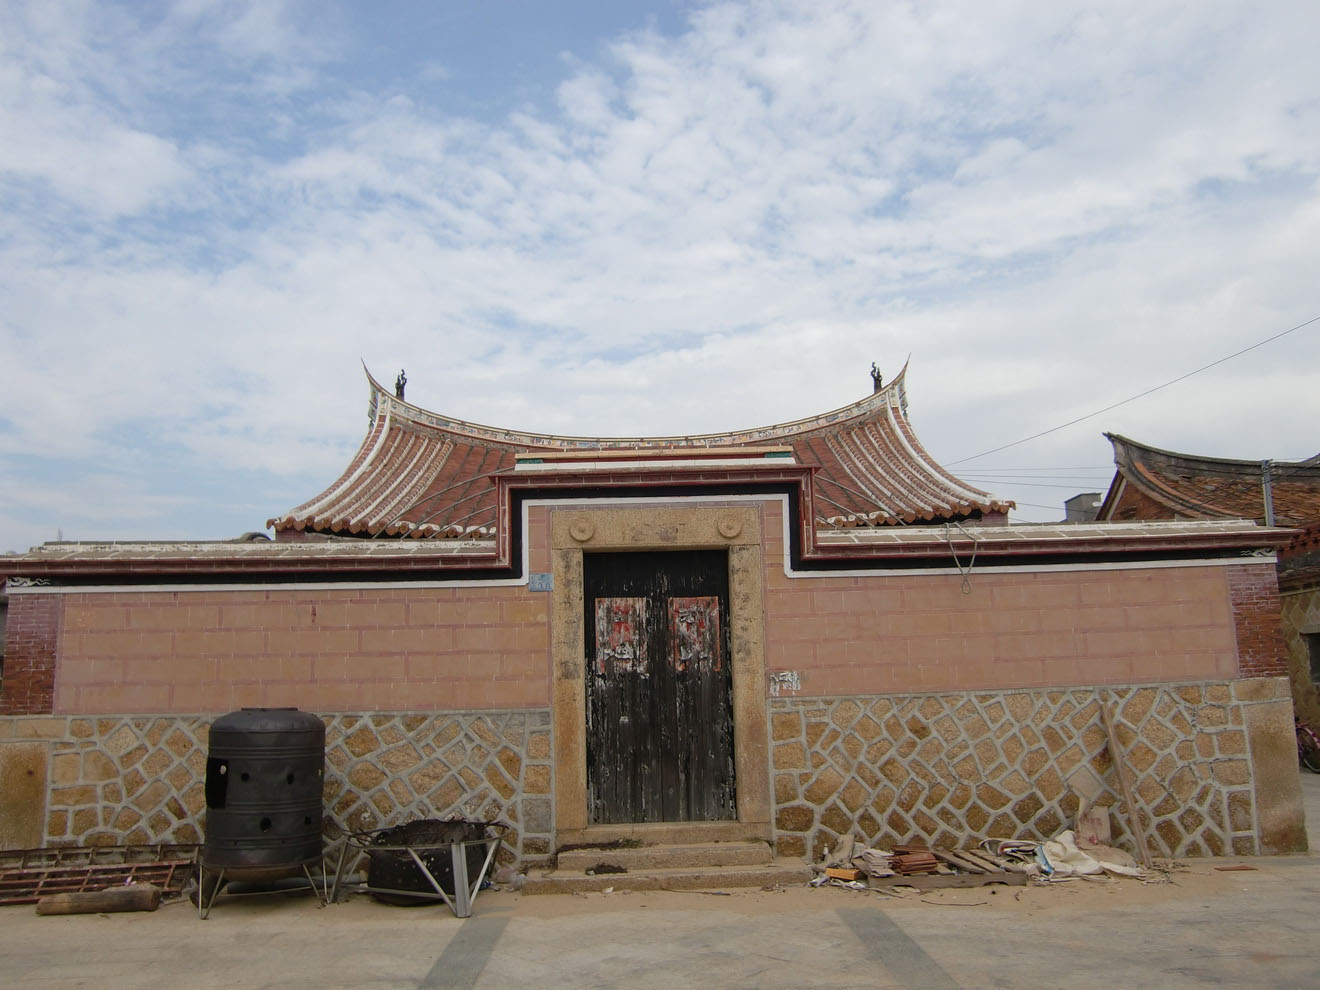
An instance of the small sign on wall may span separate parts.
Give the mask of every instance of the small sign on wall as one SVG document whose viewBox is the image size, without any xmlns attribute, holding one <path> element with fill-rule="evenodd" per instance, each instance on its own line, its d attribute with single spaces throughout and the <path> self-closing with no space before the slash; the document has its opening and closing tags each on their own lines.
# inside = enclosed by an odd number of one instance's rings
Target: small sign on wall
<svg viewBox="0 0 1320 990">
<path fill-rule="evenodd" d="M 1112 840 L 1111 835 L 1110 808 L 1106 806 L 1096 806 L 1083 811 L 1079 810 L 1077 818 L 1076 839 L 1080 846 L 1109 846 Z"/>
<path fill-rule="evenodd" d="M 529 575 L 529 591 L 538 592 L 549 592 L 553 591 L 553 575 L 550 573 L 533 573 Z"/>
</svg>

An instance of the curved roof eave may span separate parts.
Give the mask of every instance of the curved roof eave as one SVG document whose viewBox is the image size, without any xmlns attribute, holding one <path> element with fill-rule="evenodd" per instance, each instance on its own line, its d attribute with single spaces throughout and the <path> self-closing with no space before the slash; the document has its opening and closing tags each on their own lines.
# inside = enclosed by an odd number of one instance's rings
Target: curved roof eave
<svg viewBox="0 0 1320 990">
<path fill-rule="evenodd" d="M 392 394 L 364 367 L 370 390 L 369 431 L 348 467 L 327 490 L 267 524 L 278 529 L 361 535 L 427 536 L 475 531 L 491 532 L 497 518 L 492 477 L 513 468 L 517 455 L 540 450 L 644 450 L 682 448 L 714 449 L 769 445 L 790 445 L 799 464 L 812 468 L 827 491 L 816 494 L 829 508 L 815 516 L 831 525 L 889 526 L 957 519 L 1007 512 L 1014 505 L 962 482 L 934 461 L 922 446 L 906 416 L 905 364 L 892 381 L 862 399 L 826 413 L 762 427 L 715 433 L 651 437 L 605 437 L 561 436 L 491 427 L 434 413 Z"/>
<path fill-rule="evenodd" d="M 1175 514 L 1188 518 L 1225 519 L 1246 516 L 1261 518 L 1264 514 L 1264 485 L 1267 463 L 1271 470 L 1275 508 L 1279 517 L 1307 518 L 1320 509 L 1320 467 L 1313 458 L 1302 461 L 1248 460 L 1186 454 L 1144 444 L 1107 431 L 1104 435 L 1113 445 L 1116 472 L 1099 511 L 1099 518 L 1112 518 L 1128 486 Z"/>
<path fill-rule="evenodd" d="M 905 412 L 907 404 L 905 377 L 908 366 L 907 362 L 887 385 L 860 400 L 831 411 L 782 423 L 747 429 L 700 434 L 630 437 L 555 435 L 493 427 L 435 413 L 398 398 L 379 383 L 364 365 L 364 371 L 372 390 L 371 407 L 373 420 L 378 417 L 381 399 L 400 422 L 410 421 L 420 426 L 443 429 L 489 443 L 510 445 L 520 449 L 529 447 L 606 449 L 636 446 L 709 446 L 740 445 L 797 435 L 859 419 L 894 402 Z"/>
</svg>

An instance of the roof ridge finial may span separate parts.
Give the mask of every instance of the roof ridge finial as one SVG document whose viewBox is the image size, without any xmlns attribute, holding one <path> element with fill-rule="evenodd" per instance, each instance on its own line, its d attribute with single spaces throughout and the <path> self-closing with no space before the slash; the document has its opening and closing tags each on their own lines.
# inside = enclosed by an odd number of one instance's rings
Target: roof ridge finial
<svg viewBox="0 0 1320 990">
<path fill-rule="evenodd" d="M 881 373 L 876 363 L 873 361 L 870 371 L 873 383 L 873 393 L 877 393 L 882 390 L 883 385 Z"/>
<path fill-rule="evenodd" d="M 396 398 L 404 401 L 405 390 L 407 382 L 405 371 L 401 369 L 394 384 Z"/>
</svg>

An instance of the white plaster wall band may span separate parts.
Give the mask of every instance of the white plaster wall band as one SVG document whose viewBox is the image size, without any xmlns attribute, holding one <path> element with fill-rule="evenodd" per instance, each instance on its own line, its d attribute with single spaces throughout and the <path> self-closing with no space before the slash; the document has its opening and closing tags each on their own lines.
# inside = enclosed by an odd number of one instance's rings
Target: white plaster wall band
<svg viewBox="0 0 1320 990">
<path fill-rule="evenodd" d="M 11 579 L 8 594 L 77 594 L 139 592 L 191 592 L 210 591 L 411 589 L 461 587 L 520 587 L 528 584 L 530 549 L 525 538 L 522 542 L 522 577 L 510 579 L 388 581 L 323 581 L 309 582 L 72 586 L 17 586 Z M 977 566 L 971 575 L 1049 572 L 1153 570 L 1194 567 L 1214 567 L 1274 563 L 1277 555 L 1269 550 L 1258 556 L 1173 560 Z M 958 576 L 958 569 L 952 564 L 936 567 L 912 568 L 846 569 L 815 571 L 797 571 L 792 568 L 790 556 L 785 552 L 782 563 L 785 575 L 792 579 L 822 579 L 854 577 L 882 579 L 909 576 Z M 619 506 L 675 504 L 674 497 L 580 498 L 528 499 L 521 503 L 521 524 L 524 535 L 528 530 L 528 510 L 533 507 Z M 781 506 L 783 547 L 790 547 L 790 516 L 788 495 L 715 495 L 682 497 L 681 504 L 778 502 Z"/>
</svg>

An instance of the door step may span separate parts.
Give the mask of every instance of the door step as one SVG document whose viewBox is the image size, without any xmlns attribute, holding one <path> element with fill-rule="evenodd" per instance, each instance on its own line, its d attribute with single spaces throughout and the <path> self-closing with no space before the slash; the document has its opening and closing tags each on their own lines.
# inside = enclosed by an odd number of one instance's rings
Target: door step
<svg viewBox="0 0 1320 990">
<path fill-rule="evenodd" d="M 627 847 L 612 846 L 561 850 L 557 858 L 557 869 L 586 872 L 601 864 L 633 872 L 660 869 L 697 869 L 739 866 L 766 866 L 772 864 L 773 858 L 768 844 L 756 841 L 639 845 Z"/>
<path fill-rule="evenodd" d="M 559 852 L 557 869 L 528 876 L 522 889 L 525 894 L 569 893 L 613 890 L 709 890 L 806 884 L 812 871 L 799 860 L 775 860 L 765 842 L 716 842 L 678 845 L 657 845 L 622 848 L 615 846 L 566 850 Z"/>
<path fill-rule="evenodd" d="M 629 823 L 617 824 L 591 825 L 580 829 L 560 830 L 558 834 L 560 848 L 569 845 L 584 847 L 632 844 L 652 846 L 659 845 L 685 845 L 709 843 L 756 842 L 768 840 L 770 836 L 769 822 L 747 823 L 736 820 L 715 821 Z"/>
<path fill-rule="evenodd" d="M 522 890 L 523 894 L 561 894 L 599 892 L 607 889 L 641 891 L 659 890 L 678 891 L 760 888 L 803 885 L 811 879 L 811 870 L 799 860 L 790 860 L 771 865 L 754 867 L 721 867 L 698 869 L 660 869 L 634 873 L 592 875 L 577 871 L 556 870 L 543 875 L 527 877 Z"/>
</svg>

